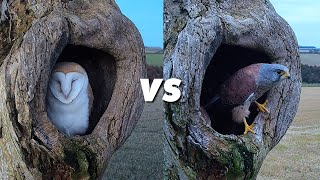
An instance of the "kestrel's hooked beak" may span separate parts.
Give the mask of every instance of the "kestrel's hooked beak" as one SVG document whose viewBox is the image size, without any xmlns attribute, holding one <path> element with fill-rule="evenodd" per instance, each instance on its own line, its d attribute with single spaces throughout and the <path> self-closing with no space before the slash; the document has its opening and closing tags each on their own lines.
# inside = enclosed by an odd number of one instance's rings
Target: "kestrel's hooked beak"
<svg viewBox="0 0 320 180">
<path fill-rule="evenodd" d="M 285 70 L 281 77 L 284 79 L 287 79 L 285 78 L 290 79 L 290 74 L 287 72 Z"/>
</svg>

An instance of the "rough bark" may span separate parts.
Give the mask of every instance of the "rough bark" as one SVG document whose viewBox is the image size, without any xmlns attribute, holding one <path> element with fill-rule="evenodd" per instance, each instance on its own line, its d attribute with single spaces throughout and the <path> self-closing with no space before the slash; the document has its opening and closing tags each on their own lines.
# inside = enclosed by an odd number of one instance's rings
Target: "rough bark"
<svg viewBox="0 0 320 180">
<path fill-rule="evenodd" d="M 259 0 L 178 0 L 178 1 L 165 1 L 165 46 L 164 79 L 177 78 L 182 80 L 181 90 L 183 95 L 176 103 L 165 103 L 165 175 L 166 179 L 255 179 L 266 155 L 280 140 L 284 136 L 296 113 L 300 96 L 301 87 L 300 60 L 296 38 L 292 30 L 286 22 L 277 14 L 269 1 Z M 254 119 L 256 134 L 238 135 L 224 133 L 223 135 L 206 123 L 208 116 L 200 111 L 206 99 L 210 98 L 214 89 L 207 89 L 211 81 L 215 83 L 219 77 L 209 74 L 215 71 L 220 72 L 224 75 L 246 65 L 259 62 L 278 63 L 288 66 L 292 77 L 291 81 L 286 81 L 270 90 L 265 96 L 269 101 L 268 108 L 271 114 L 253 113 L 252 122 Z M 219 69 L 211 68 L 212 64 L 222 63 L 228 64 Z"/>
<path fill-rule="evenodd" d="M 1 93 L 0 102 L 0 179 L 92 179 L 99 178 L 113 153 L 121 146 L 130 134 L 142 112 L 143 106 L 143 98 L 140 88 L 139 79 L 145 77 L 146 68 L 143 42 L 139 33 L 133 23 L 123 15 L 113 0 L 75 0 L 71 1 L 59 0 L 33 0 L 25 1 L 3 0 L 0 4 L 1 10 L 0 17 L 0 89 Z M 70 58 L 79 63 L 86 69 L 92 86 L 95 100 L 90 120 L 91 128 L 87 135 L 68 138 L 61 134 L 48 120 L 45 103 L 48 79 L 53 67 L 57 61 L 70 61 Z"/>
</svg>

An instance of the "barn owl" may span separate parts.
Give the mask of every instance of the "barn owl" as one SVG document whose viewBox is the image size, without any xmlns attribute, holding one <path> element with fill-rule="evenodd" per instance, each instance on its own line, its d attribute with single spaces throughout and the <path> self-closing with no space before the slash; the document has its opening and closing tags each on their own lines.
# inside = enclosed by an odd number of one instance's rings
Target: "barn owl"
<svg viewBox="0 0 320 180">
<path fill-rule="evenodd" d="M 47 94 L 47 113 L 50 120 L 61 132 L 68 136 L 79 135 L 85 134 L 88 128 L 89 124 L 89 117 L 92 105 L 93 99 L 93 95 L 86 71 L 78 64 L 73 62 L 62 62 L 55 65 L 49 80 L 49 84 Z"/>
<path fill-rule="evenodd" d="M 250 125 L 246 122 L 246 117 L 248 117 L 250 113 L 249 108 L 253 101 L 261 112 L 269 113 L 268 109 L 265 107 L 268 101 L 267 100 L 262 104 L 258 103 L 256 100 L 260 98 L 263 94 L 278 84 L 285 79 L 290 79 L 290 75 L 287 67 L 279 64 L 271 64 L 259 63 L 247 66 L 239 70 L 235 73 L 227 80 L 223 83 L 219 89 L 219 92 L 215 96 L 205 108 L 207 109 L 210 104 L 218 103 L 227 108 L 230 108 L 232 113 L 232 120 L 237 123 L 244 123 L 245 127 L 244 135 L 250 132 L 255 133 L 254 129 L 253 131 L 254 124 Z"/>
</svg>

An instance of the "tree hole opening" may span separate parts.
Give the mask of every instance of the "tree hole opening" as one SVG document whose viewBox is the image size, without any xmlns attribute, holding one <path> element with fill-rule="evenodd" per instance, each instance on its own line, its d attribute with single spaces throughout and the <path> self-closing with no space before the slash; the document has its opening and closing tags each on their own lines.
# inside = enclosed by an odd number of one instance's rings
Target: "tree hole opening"
<svg viewBox="0 0 320 180">
<path fill-rule="evenodd" d="M 202 107 L 204 107 L 207 113 L 210 118 L 211 123 L 211 127 L 221 134 L 230 134 L 239 135 L 243 134 L 244 130 L 244 123 L 239 124 L 232 121 L 231 109 L 222 108 L 222 106 L 218 104 L 213 106 L 207 106 L 210 100 L 214 97 L 218 90 L 220 85 L 224 82 L 233 74 L 238 70 L 249 65 L 257 63 L 272 63 L 272 59 L 268 55 L 261 51 L 254 49 L 246 48 L 238 46 L 228 45 L 221 45 L 217 50 L 213 58 L 207 68 L 206 71 L 202 86 L 202 89 L 200 101 Z M 249 110 L 251 112 L 247 121 L 250 126 L 258 114 L 257 107 L 253 102 Z M 267 96 L 268 92 L 261 97 L 256 101 L 263 103 Z"/>
<path fill-rule="evenodd" d="M 97 49 L 89 48 L 83 46 L 67 45 L 63 51 L 58 58 L 57 62 L 74 62 L 79 64 L 86 70 L 93 93 L 94 99 L 92 108 L 89 119 L 89 127 L 86 134 L 90 134 L 93 130 L 106 110 L 111 99 L 114 88 L 116 77 L 116 63 L 115 58 L 111 55 L 107 53 Z"/>
</svg>

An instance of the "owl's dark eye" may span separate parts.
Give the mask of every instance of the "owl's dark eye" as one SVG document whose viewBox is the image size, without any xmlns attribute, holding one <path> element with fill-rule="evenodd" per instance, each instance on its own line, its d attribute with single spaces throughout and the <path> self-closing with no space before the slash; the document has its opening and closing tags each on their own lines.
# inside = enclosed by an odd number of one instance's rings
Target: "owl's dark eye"
<svg viewBox="0 0 320 180">
<path fill-rule="evenodd" d="M 57 82 L 61 88 L 61 83 L 58 79 Z"/>
</svg>

